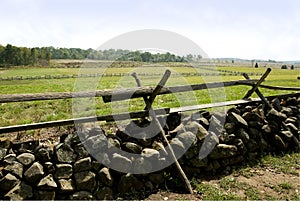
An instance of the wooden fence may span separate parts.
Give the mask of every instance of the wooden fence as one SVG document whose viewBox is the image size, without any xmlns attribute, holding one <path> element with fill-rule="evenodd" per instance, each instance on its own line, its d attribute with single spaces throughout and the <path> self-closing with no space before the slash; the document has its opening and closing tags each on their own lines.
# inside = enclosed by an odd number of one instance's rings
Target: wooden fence
<svg viewBox="0 0 300 201">
<path fill-rule="evenodd" d="M 274 96 L 264 97 L 261 93 L 258 88 L 262 87 L 274 90 L 287 90 L 300 91 L 300 88 L 294 87 L 284 87 L 261 85 L 272 69 L 268 69 L 264 75 L 259 79 L 249 79 L 248 75 L 244 74 L 245 80 L 241 80 L 224 82 L 220 82 L 201 84 L 168 87 L 164 87 L 164 85 L 159 84 L 155 87 L 138 87 L 114 90 L 102 90 L 87 92 L 68 92 L 46 93 L 24 94 L 14 94 L 0 95 L 0 103 L 19 102 L 27 101 L 48 100 L 91 97 L 102 97 L 105 103 L 118 100 L 126 100 L 136 98 L 143 97 L 146 104 L 145 110 L 135 112 L 98 116 L 77 118 L 71 119 L 54 121 L 12 126 L 0 127 L 0 133 L 16 132 L 18 131 L 35 129 L 58 126 L 71 125 L 79 122 L 82 123 L 96 121 L 109 121 L 122 120 L 126 119 L 130 116 L 132 118 L 141 118 L 149 115 L 149 109 L 156 96 L 159 95 L 207 89 L 234 86 L 243 85 L 252 86 L 243 99 L 239 100 L 230 101 L 208 104 L 187 106 L 178 108 L 163 108 L 152 111 L 157 115 L 168 114 L 193 110 L 216 107 L 241 104 L 246 104 L 258 102 L 263 102 L 265 105 L 270 107 L 268 100 L 275 97 Z M 300 93 L 294 93 L 290 94 L 285 94 L 278 97 L 300 96 Z M 255 92 L 260 97 L 253 99 L 248 98 Z M 150 97 L 149 100 L 144 97 Z"/>
<path fill-rule="evenodd" d="M 0 81 L 6 81 L 25 80 L 29 80 L 60 79 L 83 78 L 105 77 L 120 77 L 131 76 L 131 73 L 104 73 L 106 74 L 100 73 L 97 73 L 93 74 L 74 74 L 70 75 L 66 74 L 62 75 L 47 75 L 27 76 L 16 76 L 0 77 Z M 173 73 L 172 76 L 181 76 L 185 77 L 200 76 L 240 76 L 244 73 L 242 72 L 238 72 L 226 70 L 220 70 L 218 74 L 218 72 L 197 73 Z M 149 76 L 147 77 L 154 76 L 161 76 L 164 74 L 162 73 L 139 73 L 139 76 Z M 260 76 L 263 74 L 259 73 L 251 73 L 248 75 L 253 76 Z"/>
</svg>

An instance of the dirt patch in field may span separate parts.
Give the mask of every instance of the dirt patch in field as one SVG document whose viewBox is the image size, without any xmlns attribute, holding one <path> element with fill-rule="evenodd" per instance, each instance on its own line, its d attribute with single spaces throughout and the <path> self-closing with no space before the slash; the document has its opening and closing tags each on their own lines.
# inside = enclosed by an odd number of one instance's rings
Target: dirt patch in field
<svg viewBox="0 0 300 201">
<path fill-rule="evenodd" d="M 234 193 L 238 198 L 246 200 L 262 200 L 266 199 L 267 200 L 271 199 L 280 200 L 296 200 L 300 198 L 300 171 L 299 167 L 295 167 L 295 172 L 298 172 L 298 174 L 283 173 L 271 168 L 267 167 L 268 168 L 251 168 L 249 171 L 247 170 L 241 174 L 234 173 L 227 175 L 223 177 L 217 176 L 204 179 L 198 179 L 197 182 L 207 185 L 210 185 L 218 189 L 219 189 L 220 194 L 227 194 Z M 188 194 L 181 194 L 165 191 L 160 191 L 147 197 L 146 200 L 202 200 L 204 195 L 210 192 L 198 192 L 195 189 L 195 194 L 192 195 Z"/>
</svg>

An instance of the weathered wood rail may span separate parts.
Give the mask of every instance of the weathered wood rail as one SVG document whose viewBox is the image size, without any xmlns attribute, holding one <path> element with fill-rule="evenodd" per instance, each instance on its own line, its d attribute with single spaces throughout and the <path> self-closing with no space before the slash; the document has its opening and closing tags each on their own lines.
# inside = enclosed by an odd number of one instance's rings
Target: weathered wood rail
<svg viewBox="0 0 300 201">
<path fill-rule="evenodd" d="M 0 95 L 0 103 L 17 102 L 31 101 L 44 100 L 52 100 L 59 99 L 76 98 L 99 97 L 104 97 L 104 101 L 107 102 L 112 101 L 111 98 L 113 95 L 115 101 L 118 100 L 123 100 L 128 99 L 129 95 L 131 95 L 131 98 L 136 98 L 150 95 L 154 92 L 154 87 L 134 87 L 132 88 L 123 89 L 117 90 L 100 90 L 84 92 L 64 92 L 44 93 L 22 94 L 14 94 Z M 181 92 L 186 92 L 194 90 L 199 90 L 203 89 L 224 87 L 233 86 L 244 84 L 248 84 L 252 85 L 255 82 L 259 80 L 243 80 L 223 82 L 208 83 L 204 84 L 187 85 L 171 87 L 163 87 L 158 95 L 174 93 Z"/>
</svg>

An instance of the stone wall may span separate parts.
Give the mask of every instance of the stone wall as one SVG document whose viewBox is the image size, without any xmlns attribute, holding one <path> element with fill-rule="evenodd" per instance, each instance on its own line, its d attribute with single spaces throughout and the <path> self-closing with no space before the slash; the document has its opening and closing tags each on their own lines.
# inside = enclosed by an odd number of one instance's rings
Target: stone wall
<svg viewBox="0 0 300 201">
<path fill-rule="evenodd" d="M 170 158 L 168 149 L 159 134 L 152 138 L 148 139 L 141 137 L 143 133 L 137 133 L 135 125 L 146 126 L 150 123 L 146 120 L 133 121 L 123 128 L 118 130 L 115 134 L 105 133 L 101 128 L 92 128 L 84 129 L 75 133 L 63 135 L 60 139 L 60 143 L 51 146 L 40 144 L 38 140 L 20 143 L 13 143 L 3 138 L 0 142 L 0 199 L 50 199 L 113 199 L 122 194 L 134 191 L 152 191 L 165 185 L 166 175 L 173 174 L 178 174 L 173 166 L 152 172 L 155 165 L 166 164 Z M 207 111 L 199 111 L 188 116 L 181 114 L 172 114 L 165 119 L 167 123 L 165 127 L 167 137 L 185 172 L 190 178 L 202 173 L 215 173 L 221 171 L 230 171 L 233 167 L 259 159 L 262 155 L 274 153 L 299 152 L 300 124 L 300 97 L 295 97 L 282 100 L 277 99 L 272 100 L 273 109 L 266 111 L 262 105 L 235 106 L 224 113 L 217 112 L 213 114 Z M 136 157 L 126 157 L 116 150 L 123 150 L 129 153 L 136 154 Z M 150 172 L 147 174 L 131 174 L 125 172 Z M 140 138 L 130 137 L 125 133 L 131 133 Z M 119 169 L 123 171 L 115 171 Z"/>
</svg>

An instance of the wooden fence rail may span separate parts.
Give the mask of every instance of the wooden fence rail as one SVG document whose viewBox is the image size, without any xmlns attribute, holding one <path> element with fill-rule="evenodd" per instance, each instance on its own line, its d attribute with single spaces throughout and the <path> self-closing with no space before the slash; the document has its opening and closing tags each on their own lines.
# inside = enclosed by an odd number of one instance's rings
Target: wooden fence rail
<svg viewBox="0 0 300 201">
<path fill-rule="evenodd" d="M 83 78 L 104 77 L 118 77 L 131 76 L 131 73 L 112 73 L 106 74 L 100 73 L 96 73 L 94 74 L 80 74 L 66 75 L 68 74 L 62 75 L 49 75 L 29 76 L 16 76 L 4 77 L 0 77 L 0 81 L 6 81 L 25 80 L 33 80 L 54 79 L 64 79 L 79 78 Z M 172 76 L 181 76 L 185 77 L 198 76 L 240 76 L 244 73 L 240 72 L 239 72 L 224 70 L 220 70 L 222 71 L 217 72 L 193 73 L 192 72 L 188 73 L 173 73 Z M 139 73 L 139 76 L 159 76 L 163 75 L 163 73 Z M 251 73 L 248 75 L 253 76 L 259 76 L 262 74 L 260 73 Z"/>
<path fill-rule="evenodd" d="M 154 87 L 135 87 L 131 88 L 112 90 L 100 90 L 84 92 L 62 92 L 44 93 L 22 94 L 6 94 L 0 95 L 0 103 L 17 102 L 31 101 L 44 100 L 51 100 L 60 99 L 75 98 L 98 97 L 103 97 L 104 101 L 107 102 L 111 101 L 124 100 L 130 98 L 135 98 L 152 95 Z M 163 87 L 158 95 L 165 94 L 175 93 L 180 92 L 185 92 L 210 88 L 215 88 L 241 85 L 242 84 L 252 84 L 256 82 L 256 79 L 249 80 L 241 80 L 235 81 L 219 82 L 202 84 L 188 85 L 169 87 Z"/>
</svg>

